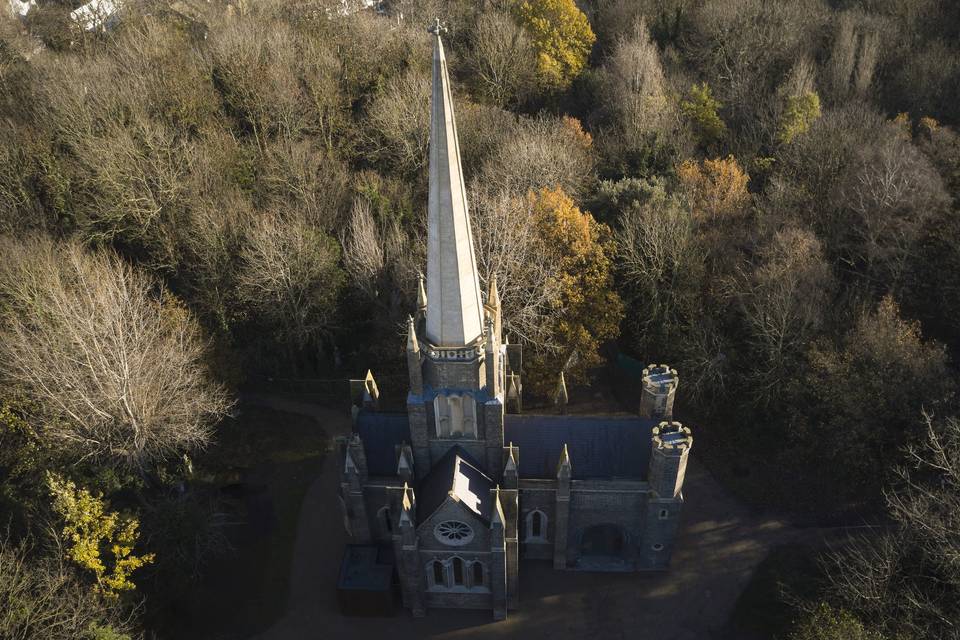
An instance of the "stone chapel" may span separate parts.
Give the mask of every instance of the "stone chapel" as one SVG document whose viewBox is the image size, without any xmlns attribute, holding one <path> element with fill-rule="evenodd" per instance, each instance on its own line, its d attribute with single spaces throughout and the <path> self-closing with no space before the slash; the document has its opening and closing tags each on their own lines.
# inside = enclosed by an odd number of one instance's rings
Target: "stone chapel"
<svg viewBox="0 0 960 640">
<path fill-rule="evenodd" d="M 389 413 L 376 410 L 379 392 L 371 373 L 358 385 L 352 435 L 340 443 L 340 495 L 345 525 L 354 545 L 381 558 L 399 584 L 403 606 L 419 617 L 433 608 L 489 609 L 498 621 L 520 606 L 518 584 L 521 558 L 552 561 L 555 570 L 618 571 L 663 570 L 669 565 L 683 501 L 682 485 L 692 440 L 691 430 L 671 420 L 678 372 L 664 365 L 647 367 L 643 373 L 638 415 L 535 415 L 520 413 L 521 384 L 502 333 L 501 307 L 495 278 L 484 296 L 479 283 L 449 79 L 439 24 L 432 28 L 433 66 L 429 163 L 427 282 L 419 281 L 417 314 L 409 319 L 406 349 L 409 377 L 406 413 Z"/>
</svg>

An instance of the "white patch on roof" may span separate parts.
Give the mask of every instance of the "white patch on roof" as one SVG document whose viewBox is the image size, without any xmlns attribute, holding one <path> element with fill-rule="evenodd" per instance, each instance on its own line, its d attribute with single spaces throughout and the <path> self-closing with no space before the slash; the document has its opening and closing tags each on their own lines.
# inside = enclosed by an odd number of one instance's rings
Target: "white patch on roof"
<svg viewBox="0 0 960 640">
<path fill-rule="evenodd" d="M 468 477 L 461 472 L 460 467 L 461 464 L 468 464 L 458 457 L 456 467 L 454 472 L 454 476 L 452 493 L 466 506 L 476 513 L 480 514 L 479 506 L 481 501 L 480 497 L 471 491 L 469 487 L 470 482 Z"/>
</svg>

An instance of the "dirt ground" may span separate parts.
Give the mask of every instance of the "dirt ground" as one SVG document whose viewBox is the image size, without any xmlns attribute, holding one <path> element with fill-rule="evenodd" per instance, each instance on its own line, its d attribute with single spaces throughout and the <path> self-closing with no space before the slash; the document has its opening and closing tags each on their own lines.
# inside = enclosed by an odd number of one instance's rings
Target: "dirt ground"
<svg viewBox="0 0 960 640">
<path fill-rule="evenodd" d="M 418 638 L 466 639 L 470 638 L 581 639 L 701 640 L 718 637 L 738 597 L 755 568 L 773 546 L 819 533 L 794 529 L 777 520 L 754 516 L 734 501 L 696 460 L 695 451 L 685 484 L 686 500 L 678 543 L 669 572 L 651 574 L 610 574 L 554 571 L 548 562 L 522 562 L 520 573 L 520 610 L 510 613 L 507 621 L 494 623 L 490 611 L 430 611 L 426 618 L 414 619 L 403 609 L 393 618 L 348 618 L 338 614 L 335 587 L 345 537 L 336 498 L 336 464 L 327 464 L 306 495 L 300 515 L 286 615 L 255 640 L 294 640 L 354 638 Z M 314 416 L 331 436 L 349 432 L 349 419 L 339 412 L 288 400 L 261 397 L 253 400 L 280 410 Z"/>
</svg>

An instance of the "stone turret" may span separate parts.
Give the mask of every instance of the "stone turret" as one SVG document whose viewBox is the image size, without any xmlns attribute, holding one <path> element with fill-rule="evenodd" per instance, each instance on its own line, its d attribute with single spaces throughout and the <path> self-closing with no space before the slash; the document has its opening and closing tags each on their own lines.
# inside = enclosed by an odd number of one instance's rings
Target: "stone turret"
<svg viewBox="0 0 960 640">
<path fill-rule="evenodd" d="M 658 365 L 651 364 L 642 371 L 642 386 L 640 406 L 640 415 L 651 419 L 668 420 L 672 419 L 675 394 L 679 380 L 676 370 L 664 364 Z"/>
<path fill-rule="evenodd" d="M 495 332 L 498 337 L 502 336 L 502 306 L 497 284 L 496 274 L 491 275 L 486 307 L 489 311 L 494 323 Z"/>
<path fill-rule="evenodd" d="M 400 479 L 406 483 L 414 481 L 414 458 L 413 451 L 410 445 L 406 444 L 401 444 L 399 452 L 398 459 L 397 474 Z"/>
<path fill-rule="evenodd" d="M 518 483 L 519 479 L 518 472 L 518 462 L 519 450 L 511 443 L 506 447 L 504 447 L 506 460 L 505 460 L 503 472 L 503 486 L 507 489 L 518 489 Z"/>
<path fill-rule="evenodd" d="M 681 495 L 689 452 L 693 441 L 691 430 L 678 422 L 668 422 L 664 421 L 652 429 L 652 448 L 649 471 L 649 485 L 658 498 L 675 498 Z"/>
</svg>

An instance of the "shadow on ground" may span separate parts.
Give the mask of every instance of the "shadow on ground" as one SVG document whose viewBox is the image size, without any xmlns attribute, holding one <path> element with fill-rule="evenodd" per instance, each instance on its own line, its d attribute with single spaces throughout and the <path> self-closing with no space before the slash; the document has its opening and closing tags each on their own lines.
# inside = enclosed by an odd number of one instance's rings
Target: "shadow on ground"
<svg viewBox="0 0 960 640">
<path fill-rule="evenodd" d="M 413 619 L 405 610 L 390 618 L 346 618 L 338 612 L 335 585 L 345 537 L 336 498 L 336 465 L 328 463 L 308 491 L 303 502 L 291 570 L 286 614 L 264 633 L 254 636 L 258 640 L 307 640 L 315 638 L 477 638 L 576 639 L 593 637 L 607 639 L 688 640 L 720 637 L 736 601 L 758 564 L 765 558 L 771 548 L 806 536 L 819 537 L 817 530 L 799 531 L 778 520 L 755 515 L 736 502 L 694 458 L 688 471 L 685 489 L 686 500 L 678 543 L 670 572 L 646 574 L 598 574 L 554 571 L 549 563 L 523 562 L 521 566 L 521 607 L 504 622 L 494 623 L 489 612 L 467 611 L 431 611 L 425 619 Z M 260 397 L 251 399 L 274 409 L 313 416 L 331 436 L 349 432 L 349 419 L 340 412 L 276 397 Z"/>
</svg>

